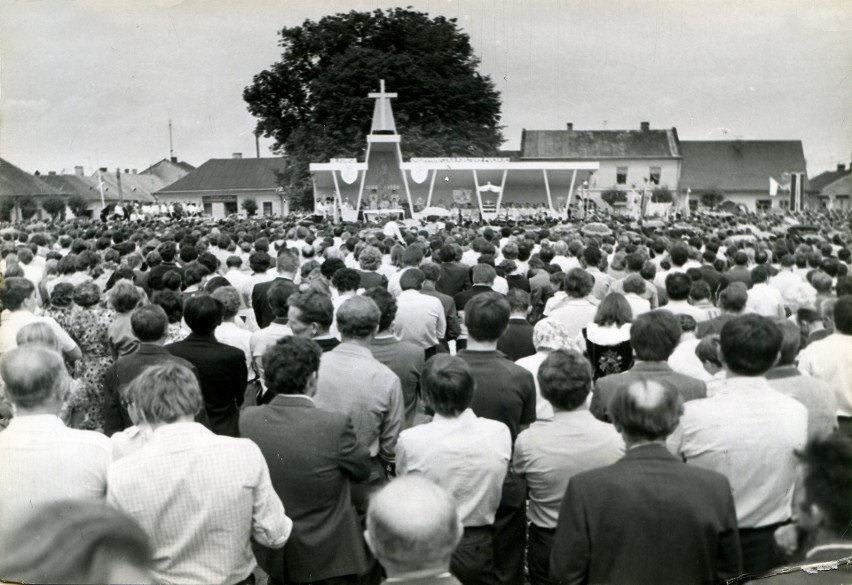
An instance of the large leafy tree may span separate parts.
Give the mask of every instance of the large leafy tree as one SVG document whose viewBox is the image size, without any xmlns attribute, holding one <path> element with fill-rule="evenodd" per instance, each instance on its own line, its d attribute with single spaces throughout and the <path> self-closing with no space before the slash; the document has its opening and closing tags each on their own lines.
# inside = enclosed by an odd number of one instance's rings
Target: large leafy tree
<svg viewBox="0 0 852 585">
<path fill-rule="evenodd" d="M 398 132 L 403 136 L 403 156 L 492 156 L 503 142 L 500 126 L 500 97 L 489 77 L 477 73 L 478 58 L 474 54 L 468 36 L 459 30 L 455 19 L 435 17 L 409 9 L 396 8 L 388 11 L 352 12 L 330 16 L 281 31 L 282 58 L 278 62 L 255 76 L 243 94 L 250 112 L 258 119 L 257 132 L 275 140 L 273 151 L 288 156 L 288 165 L 278 178 L 296 206 L 307 206 L 313 201 L 308 163 L 325 161 L 333 157 L 362 157 L 365 149 L 364 135 L 369 132 L 374 103 L 366 94 L 378 90 L 379 79 L 385 79 L 387 89 L 400 95 L 392 103 Z"/>
</svg>

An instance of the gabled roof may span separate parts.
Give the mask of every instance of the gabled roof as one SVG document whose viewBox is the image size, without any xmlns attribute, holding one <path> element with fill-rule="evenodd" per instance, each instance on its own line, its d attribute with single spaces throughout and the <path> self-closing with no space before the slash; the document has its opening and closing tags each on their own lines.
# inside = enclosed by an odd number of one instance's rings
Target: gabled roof
<svg viewBox="0 0 852 585">
<path fill-rule="evenodd" d="M 97 182 L 92 178 L 79 175 L 61 175 L 47 174 L 40 178 L 64 196 L 68 196 L 78 194 L 91 201 L 100 201 L 100 193 L 97 186 Z M 105 191 L 105 200 L 108 194 Z"/>
<path fill-rule="evenodd" d="M 826 171 L 810 179 L 809 185 L 812 190 L 821 191 L 821 190 L 842 178 L 852 176 L 852 164 L 850 167 L 843 170 L 838 169 L 833 171 Z"/>
<path fill-rule="evenodd" d="M 278 185 L 276 171 L 282 171 L 286 166 L 286 159 L 279 157 L 267 157 L 265 158 L 249 158 L 213 159 L 209 160 L 182 178 L 158 192 L 159 193 L 241 190 L 276 189 Z"/>
<path fill-rule="evenodd" d="M 521 143 L 521 158 L 526 160 L 533 159 L 564 159 L 641 158 L 671 158 L 681 156 L 676 128 L 660 130 L 649 129 L 635 130 L 524 130 Z"/>
<path fill-rule="evenodd" d="M 196 167 L 184 161 L 172 160 L 164 158 L 141 172 L 138 174 L 155 174 L 154 170 L 163 166 L 174 166 L 188 173 L 195 169 Z"/>
<path fill-rule="evenodd" d="M 140 201 L 144 203 L 155 202 L 152 193 L 166 186 L 166 182 L 155 175 L 143 175 L 128 173 L 121 173 L 121 197 L 126 201 Z M 118 200 L 119 196 L 118 180 L 114 172 L 101 173 L 105 190 L 105 199 Z M 91 177 L 97 187 L 97 176 Z"/>
<path fill-rule="evenodd" d="M 742 191 L 769 192 L 769 177 L 773 178 L 780 183 L 786 183 L 782 175 L 791 172 L 806 172 L 806 164 L 801 140 L 781 141 L 737 140 L 735 141 L 681 141 L 680 146 L 683 157 L 681 176 L 679 183 L 681 189 L 701 190 L 715 188 L 727 191 Z"/>
<path fill-rule="evenodd" d="M 31 195 L 38 196 L 55 194 L 58 192 L 38 177 L 33 176 L 0 157 L 0 196 L 12 196 Z"/>
</svg>

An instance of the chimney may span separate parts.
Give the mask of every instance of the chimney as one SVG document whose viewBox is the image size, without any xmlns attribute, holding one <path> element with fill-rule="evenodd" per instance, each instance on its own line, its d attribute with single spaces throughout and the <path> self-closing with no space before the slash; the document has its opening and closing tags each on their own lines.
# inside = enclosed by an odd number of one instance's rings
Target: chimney
<svg viewBox="0 0 852 585">
<path fill-rule="evenodd" d="M 54 171 L 49 171 L 49 176 L 55 176 L 56 174 L 56 172 Z"/>
<path fill-rule="evenodd" d="M 127 168 L 124 169 L 124 174 L 129 174 L 129 169 Z"/>
<path fill-rule="evenodd" d="M 840 172 L 845 172 L 845 164 L 841 163 L 839 164 L 837 164 L 837 171 Z"/>
<path fill-rule="evenodd" d="M 177 163 L 178 161 L 177 157 L 176 156 L 172 156 L 170 160 L 171 160 L 172 163 Z"/>
<path fill-rule="evenodd" d="M 568 122 L 566 125 L 566 128 L 568 132 L 573 131 L 573 124 L 572 122 Z"/>
<path fill-rule="evenodd" d="M 82 166 L 75 166 L 75 175 L 78 176 L 83 176 L 84 174 L 84 167 Z"/>
<path fill-rule="evenodd" d="M 107 167 L 102 167 L 98 169 L 104 173 L 108 172 L 108 171 Z"/>
<path fill-rule="evenodd" d="M 232 158 L 237 159 L 241 159 L 242 157 L 242 153 L 240 152 L 236 152 L 232 154 Z"/>
<path fill-rule="evenodd" d="M 649 131 L 650 129 L 650 124 L 648 121 L 644 121 L 640 123 L 640 130 L 643 131 Z"/>
</svg>

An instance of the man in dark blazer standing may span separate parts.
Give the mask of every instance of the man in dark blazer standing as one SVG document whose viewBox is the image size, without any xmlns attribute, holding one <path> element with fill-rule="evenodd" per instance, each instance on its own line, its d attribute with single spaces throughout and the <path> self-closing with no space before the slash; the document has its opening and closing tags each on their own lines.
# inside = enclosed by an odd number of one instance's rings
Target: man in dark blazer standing
<svg viewBox="0 0 852 585">
<path fill-rule="evenodd" d="M 131 315 L 131 326 L 134 334 L 141 343 L 133 353 L 120 357 L 107 371 L 104 378 L 105 392 L 105 416 L 104 433 L 108 436 L 128 428 L 134 424 L 120 398 L 120 389 L 134 380 L 147 367 L 175 363 L 188 367 L 198 379 L 198 371 L 192 364 L 181 358 L 173 355 L 163 346 L 168 326 L 168 320 L 165 312 L 161 306 L 154 304 L 149 304 L 136 308 Z M 209 427 L 209 421 L 206 412 L 202 409 L 196 417 L 196 421 Z"/>
<path fill-rule="evenodd" d="M 534 327 L 527 321 L 530 305 L 530 296 L 528 292 L 520 289 L 510 289 L 507 297 L 511 310 L 508 326 L 498 341 L 496 348 L 507 356 L 510 360 L 514 361 L 535 354 L 536 350 L 532 341 Z"/>
<path fill-rule="evenodd" d="M 184 308 L 184 320 L 192 331 L 186 339 L 166 346 L 169 353 L 190 362 L 198 371 L 205 409 L 209 418 L 210 428 L 216 434 L 238 437 L 239 407 L 243 402 L 247 381 L 247 369 L 244 351 L 217 341 L 214 335 L 215 328 L 222 322 L 223 308 L 221 302 L 206 294 L 192 297 L 186 301 Z"/>
<path fill-rule="evenodd" d="M 358 442 L 351 419 L 345 414 L 318 409 L 311 398 L 315 394 L 317 376 L 322 350 L 311 340 L 298 337 L 285 337 L 269 347 L 263 356 L 266 387 L 274 396 L 268 405 L 246 408 L 240 419 L 241 435 L 257 443 L 268 463 L 273 486 L 294 523 L 292 534 L 283 551 L 254 547 L 260 566 L 270 574 L 270 584 L 318 582 L 363 574 L 369 567 L 365 544 L 350 493 L 350 481 L 364 481 L 370 474 L 369 450 Z"/>
<path fill-rule="evenodd" d="M 705 584 L 721 583 L 740 574 L 741 563 L 736 514 L 730 484 L 722 474 L 687 465 L 669 453 L 664 440 L 677 426 L 682 408 L 682 399 L 675 389 L 647 379 L 619 388 L 609 407 L 616 429 L 622 434 L 627 450 L 625 456 L 615 464 L 578 474 L 570 479 L 561 507 L 551 555 L 551 577 L 559 584 L 612 583 L 652 583 L 656 585 Z"/>
<path fill-rule="evenodd" d="M 251 299 L 252 305 L 259 328 L 264 328 L 276 318 L 269 304 L 267 295 L 270 288 L 276 283 L 283 282 L 292 285 L 292 292 L 298 292 L 294 280 L 295 275 L 299 267 L 299 258 L 297 253 L 290 249 L 284 248 L 279 251 L 276 263 L 278 275 L 275 279 L 257 284 L 252 288 Z"/>
<path fill-rule="evenodd" d="M 593 415 L 602 421 L 609 422 L 608 407 L 609 402 L 619 389 L 626 387 L 637 381 L 653 380 L 678 392 L 684 401 L 706 397 L 706 384 L 700 380 L 673 371 L 667 362 L 679 342 L 682 331 L 678 318 L 668 311 L 662 309 L 643 314 L 634 319 L 631 326 L 630 338 L 636 358 L 634 366 L 628 371 L 616 374 L 611 374 L 598 379 L 594 390 L 590 408 Z"/>
<path fill-rule="evenodd" d="M 470 288 L 471 282 L 470 272 L 468 266 L 460 262 L 462 254 L 461 248 L 456 244 L 447 244 L 442 247 L 439 254 L 441 262 L 440 267 L 441 275 L 436 284 L 435 288 L 439 292 L 452 296 Z"/>
</svg>

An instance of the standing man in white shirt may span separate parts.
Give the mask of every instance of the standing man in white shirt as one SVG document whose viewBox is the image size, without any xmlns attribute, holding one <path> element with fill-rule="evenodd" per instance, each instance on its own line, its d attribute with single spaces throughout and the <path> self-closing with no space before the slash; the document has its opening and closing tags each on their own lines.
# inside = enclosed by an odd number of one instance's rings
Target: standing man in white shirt
<svg viewBox="0 0 852 585">
<path fill-rule="evenodd" d="M 107 502 L 134 518 L 150 537 L 154 546 L 154 581 L 185 585 L 201 583 L 251 584 L 256 563 L 250 543 L 252 539 L 269 548 L 282 548 L 289 538 L 293 523 L 285 514 L 283 505 L 273 488 L 267 464 L 258 446 L 250 440 L 216 435 L 192 419 L 204 405 L 197 379 L 189 369 L 176 363 L 148 368 L 127 387 L 126 395 L 153 431 L 150 441 L 145 447 L 116 462 L 109 468 Z"/>
<path fill-rule="evenodd" d="M 807 439 L 808 409 L 799 402 L 773 389 L 764 376 L 776 361 L 782 348 L 782 333 L 769 318 L 750 314 L 731 319 L 721 330 L 720 356 L 727 373 L 727 379 L 709 399 L 686 402 L 679 426 L 668 440 L 669 449 L 690 464 L 722 473 L 730 482 L 736 508 L 744 572 L 759 573 L 783 564 L 784 560 L 775 549 L 774 531 L 792 519 L 792 498 L 797 466 L 794 452 L 804 447 Z"/>
<path fill-rule="evenodd" d="M 419 268 L 411 268 L 402 274 L 400 281 L 401 293 L 397 298 L 397 313 L 393 325 L 393 333 L 400 339 L 414 344 L 424 349 L 426 360 L 438 351 L 439 345 L 446 332 L 446 318 L 443 306 L 438 299 L 421 293 L 422 286 L 425 279 L 424 273 Z"/>
<path fill-rule="evenodd" d="M 470 408 L 476 384 L 469 366 L 462 358 L 438 355 L 426 364 L 421 380 L 425 403 L 436 411 L 432 423 L 417 426 L 402 432 L 396 447 L 397 474 L 419 473 L 446 489 L 455 499 L 464 530 L 461 542 L 452 558 L 449 570 L 465 585 L 479 583 L 493 583 L 495 578 L 493 563 L 493 525 L 511 455 L 511 435 L 506 424 L 476 416 Z"/>
<path fill-rule="evenodd" d="M 768 283 L 770 275 L 770 268 L 765 265 L 759 265 L 752 270 L 751 275 L 753 286 L 748 292 L 748 296 L 746 308 L 760 315 L 767 317 L 786 317 L 785 310 L 785 301 L 780 291 Z"/>
<path fill-rule="evenodd" d="M 0 530 L 11 530 L 21 521 L 44 506 L 62 500 L 70 499 L 104 501 L 107 488 L 107 471 L 112 459 L 111 441 L 101 433 L 67 428 L 57 416 L 71 386 L 62 356 L 46 348 L 29 345 L 6 352 L 0 363 L 0 373 L 5 384 L 5 394 L 15 407 L 15 415 L 7 429 L 0 433 Z"/>
<path fill-rule="evenodd" d="M 826 381 L 836 393 L 838 423 L 840 432 L 848 438 L 852 436 L 852 359 L 848 356 L 852 355 L 852 295 L 847 295 L 838 299 L 834 307 L 834 333 L 807 346 L 799 355 L 798 367 L 801 372 Z"/>
</svg>

